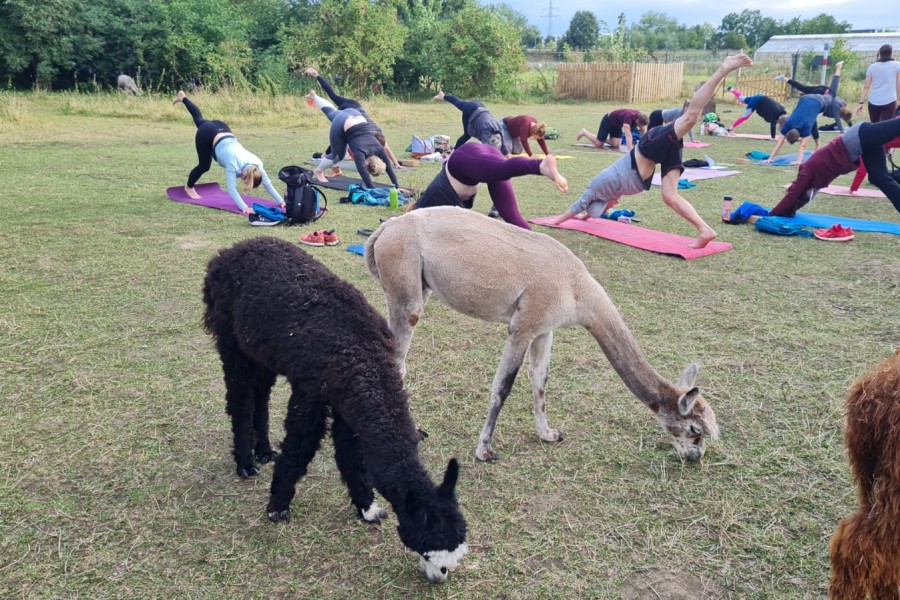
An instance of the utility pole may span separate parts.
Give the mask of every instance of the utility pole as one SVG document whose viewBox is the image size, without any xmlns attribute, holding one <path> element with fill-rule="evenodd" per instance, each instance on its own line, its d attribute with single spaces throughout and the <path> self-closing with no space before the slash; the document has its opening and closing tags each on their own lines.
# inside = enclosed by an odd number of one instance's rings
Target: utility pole
<svg viewBox="0 0 900 600">
<path fill-rule="evenodd" d="M 546 9 L 546 13 L 542 16 L 547 18 L 548 21 L 547 38 L 550 38 L 552 34 L 552 22 L 554 18 L 559 16 L 559 13 L 554 10 L 553 4 L 553 0 L 550 0 L 549 5 L 550 6 Z"/>
</svg>

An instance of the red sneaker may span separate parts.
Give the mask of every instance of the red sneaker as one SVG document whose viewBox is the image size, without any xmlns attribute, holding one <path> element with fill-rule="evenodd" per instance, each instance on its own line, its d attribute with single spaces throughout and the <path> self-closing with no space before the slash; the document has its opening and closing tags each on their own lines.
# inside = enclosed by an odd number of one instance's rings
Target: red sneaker
<svg viewBox="0 0 900 600">
<path fill-rule="evenodd" d="M 339 244 L 339 239 L 334 229 L 330 230 L 322 231 L 323 239 L 325 246 L 333 246 Z"/>
<path fill-rule="evenodd" d="M 313 232 L 306 234 L 301 235 L 299 238 L 299 242 L 307 245 L 320 247 L 325 245 L 325 239 L 322 231 L 314 231 Z"/>
<path fill-rule="evenodd" d="M 845 228 L 840 224 L 834 224 L 831 228 L 825 229 L 818 229 L 814 231 L 814 236 L 818 239 L 825 241 L 846 242 L 850 241 L 854 239 L 854 234 L 851 228 Z"/>
</svg>

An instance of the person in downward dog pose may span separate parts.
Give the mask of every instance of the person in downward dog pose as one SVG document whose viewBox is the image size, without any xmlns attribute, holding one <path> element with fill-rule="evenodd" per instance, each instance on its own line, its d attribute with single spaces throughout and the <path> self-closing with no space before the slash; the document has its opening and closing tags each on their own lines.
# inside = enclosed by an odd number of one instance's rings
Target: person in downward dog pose
<svg viewBox="0 0 900 600">
<path fill-rule="evenodd" d="M 768 213 L 772 216 L 793 216 L 797 210 L 809 202 L 817 190 L 827 186 L 839 176 L 853 171 L 862 165 L 868 170 L 869 181 L 884 193 L 896 209 L 900 212 L 900 183 L 891 177 L 887 169 L 883 147 L 888 143 L 900 145 L 900 117 L 875 123 L 862 122 L 852 126 L 842 135 L 836 138 L 800 165 L 797 178 L 790 186 L 782 200 Z"/>
<path fill-rule="evenodd" d="M 730 130 L 733 131 L 746 121 L 755 112 L 770 125 L 770 138 L 776 139 L 777 130 L 784 120 L 782 117 L 786 118 L 787 112 L 784 106 L 770 97 L 763 94 L 759 94 L 747 97 L 742 95 L 739 90 L 732 89 L 730 93 L 734 94 L 738 101 L 742 103 L 746 106 L 745 112 L 735 120 Z"/>
<path fill-rule="evenodd" d="M 392 165 L 397 169 L 401 165 L 387 143 L 384 133 L 362 106 L 357 100 L 338 95 L 331 85 L 329 81 L 320 75 L 316 69 L 310 67 L 305 70 L 306 74 L 316 79 L 339 111 L 348 108 L 352 108 L 358 110 L 367 120 L 374 136 L 383 146 L 388 157 Z"/>
<path fill-rule="evenodd" d="M 226 187 L 229 195 L 244 214 L 253 214 L 254 210 L 245 203 L 237 189 L 236 180 L 240 176 L 246 190 L 257 187 L 262 183 L 269 194 L 281 207 L 285 208 L 285 201 L 274 187 L 265 171 L 261 160 L 242 146 L 224 121 L 204 119 L 200 110 L 183 92 L 179 90 L 172 104 L 183 103 L 192 117 L 197 128 L 195 143 L 198 156 L 198 163 L 190 172 L 185 190 L 189 197 L 196 200 L 201 197 L 194 187 L 201 176 L 209 170 L 214 158 L 226 171 Z"/>
<path fill-rule="evenodd" d="M 320 182 L 327 182 L 324 170 L 343 159 L 349 148 L 352 153 L 357 169 L 367 188 L 374 188 L 374 183 L 370 176 L 378 176 L 386 171 L 393 185 L 399 188 L 399 184 L 384 148 L 373 134 L 369 123 L 359 111 L 352 108 L 337 110 L 331 103 L 317 95 L 314 91 L 310 91 L 309 96 L 328 118 L 331 122 L 329 137 L 331 152 L 322 158 L 313 174 Z"/>
<path fill-rule="evenodd" d="M 446 101 L 457 107 L 462 113 L 463 134 L 457 141 L 454 147 L 458 149 L 470 139 L 474 138 L 480 142 L 495 147 L 505 156 L 509 155 L 510 151 L 504 141 L 501 124 L 481 102 L 477 100 L 464 101 L 457 97 L 441 91 L 433 97 L 437 101 Z"/>
<path fill-rule="evenodd" d="M 499 214 L 506 222 L 525 229 L 531 229 L 519 210 L 510 178 L 526 175 L 542 175 L 552 180 L 560 191 L 568 192 L 568 181 L 559 173 L 554 155 L 547 155 L 543 160 L 518 157 L 507 159 L 494 147 L 484 144 L 465 144 L 455 150 L 436 177 L 420 196 L 412 208 L 417 209 L 438 206 L 457 206 L 465 208 L 472 208 L 479 183 L 486 183 L 491 199 Z"/>
<path fill-rule="evenodd" d="M 773 79 L 776 81 L 783 81 L 793 88 L 805 94 L 831 94 L 834 100 L 828 105 L 823 113 L 824 116 L 834 119 L 836 129 L 842 133 L 844 130 L 842 119 L 842 115 L 848 126 L 852 126 L 852 114 L 849 110 L 841 111 L 841 108 L 846 107 L 846 102 L 837 95 L 842 69 L 843 61 L 836 63 L 834 72 L 830 86 L 818 85 L 806 85 L 783 75 L 778 75 Z"/>
<path fill-rule="evenodd" d="M 588 185 L 583 195 L 562 215 L 554 222 L 558 224 L 587 212 L 583 218 L 599 217 L 623 196 L 637 194 L 650 188 L 657 162 L 661 165 L 662 192 L 664 202 L 697 229 L 698 235 L 691 248 L 703 248 L 717 237 L 716 233 L 700 216 L 691 204 L 678 193 L 678 181 L 684 169 L 682 162 L 683 137 L 701 120 L 703 108 L 715 93 L 717 87 L 729 73 L 739 68 L 752 66 L 752 60 L 742 52 L 737 55 L 727 57 L 711 78 L 696 91 L 683 115 L 670 124 L 649 129 L 633 150 L 599 173 Z"/>
</svg>

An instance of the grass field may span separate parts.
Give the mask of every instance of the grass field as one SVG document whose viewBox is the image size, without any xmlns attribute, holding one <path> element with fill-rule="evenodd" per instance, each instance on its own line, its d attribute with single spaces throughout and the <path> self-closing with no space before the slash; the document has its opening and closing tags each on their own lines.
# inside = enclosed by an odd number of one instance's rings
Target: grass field
<svg viewBox="0 0 900 600">
<path fill-rule="evenodd" d="M 461 459 L 459 500 L 468 521 L 471 552 L 444 586 L 429 587 L 396 535 L 394 518 L 379 527 L 357 522 L 327 446 L 298 487 L 291 524 L 272 525 L 265 516 L 271 465 L 255 480 L 235 477 L 219 358 L 200 324 L 200 289 L 206 263 L 219 249 L 251 236 L 271 235 L 294 241 L 307 227 L 253 229 L 238 215 L 170 202 L 164 188 L 182 184 L 195 159 L 192 124 L 185 110 L 165 97 L 82 96 L 2 93 L 0 97 L 0 167 L 5 185 L 0 205 L 0 421 L 0 598 L 567 598 L 822 598 L 828 586 L 828 538 L 856 501 L 843 446 L 843 398 L 850 382 L 900 345 L 900 237 L 862 232 L 849 245 L 770 235 L 717 221 L 724 194 L 770 206 L 777 202 L 796 168 L 741 166 L 739 176 L 703 181 L 683 194 L 735 249 L 691 262 L 654 254 L 573 232 L 537 228 L 571 248 L 609 292 L 654 368 L 672 381 L 692 361 L 704 367 L 698 384 L 718 415 L 723 439 L 711 446 L 701 464 L 682 464 L 650 411 L 628 392 L 586 330 L 558 331 L 548 388 L 549 421 L 567 434 L 560 445 L 541 443 L 534 430 L 528 377 L 522 374 L 502 413 L 493 443 L 502 460 L 484 465 L 472 457 L 505 336 L 504 326 L 470 320 L 433 299 L 413 341 L 407 382 L 415 421 L 431 435 L 421 446 L 422 459 L 436 478 L 452 456 Z M 264 159 L 270 175 L 325 148 L 327 122 L 300 99 L 200 95 L 196 99 L 208 117 L 226 119 L 244 145 Z M 561 213 L 616 155 L 569 146 L 580 127 L 594 128 L 610 104 L 491 105 L 494 115 L 531 114 L 562 130 L 562 139 L 552 142 L 572 191 L 563 196 L 543 177 L 514 182 L 526 218 Z M 309 250 L 332 270 L 358 287 L 383 314 L 384 298 L 360 257 L 344 250 L 359 228 L 375 228 L 390 209 L 341 205 L 330 191 L 330 209 L 319 225 L 337 229 L 342 245 Z M 370 106 L 399 155 L 413 134 L 459 136 L 459 113 L 448 104 L 377 101 Z M 887 201 L 819 196 L 809 211 L 897 222 L 900 216 Z M 656 189 L 623 202 L 650 228 L 691 236 L 694 230 L 664 205 Z M 751 150 L 770 151 L 770 142 L 716 138 L 707 154 L 731 164 Z M 288 387 L 280 381 L 273 398 L 272 438 L 280 441 Z M 438 171 L 436 165 L 400 174 L 401 184 L 422 189 Z M 754 116 L 744 127 L 762 134 L 766 123 Z M 215 165 L 203 181 L 225 181 L 222 169 Z M 490 205 L 484 190 L 474 208 L 485 213 Z M 722 112 L 728 123 L 739 114 L 735 106 Z M 685 158 L 702 157 L 704 150 L 685 150 Z"/>
</svg>

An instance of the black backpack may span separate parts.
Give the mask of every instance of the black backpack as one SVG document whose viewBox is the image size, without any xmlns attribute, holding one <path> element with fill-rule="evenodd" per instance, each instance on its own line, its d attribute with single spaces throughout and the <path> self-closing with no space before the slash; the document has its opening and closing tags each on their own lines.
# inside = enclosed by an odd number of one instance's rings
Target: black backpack
<svg viewBox="0 0 900 600">
<path fill-rule="evenodd" d="M 285 199 L 285 224 L 289 225 L 310 223 L 319 219 L 327 211 L 327 199 L 324 193 L 312 183 L 314 179 L 313 172 L 308 169 L 294 165 L 281 168 L 277 177 L 286 184 Z"/>
</svg>

